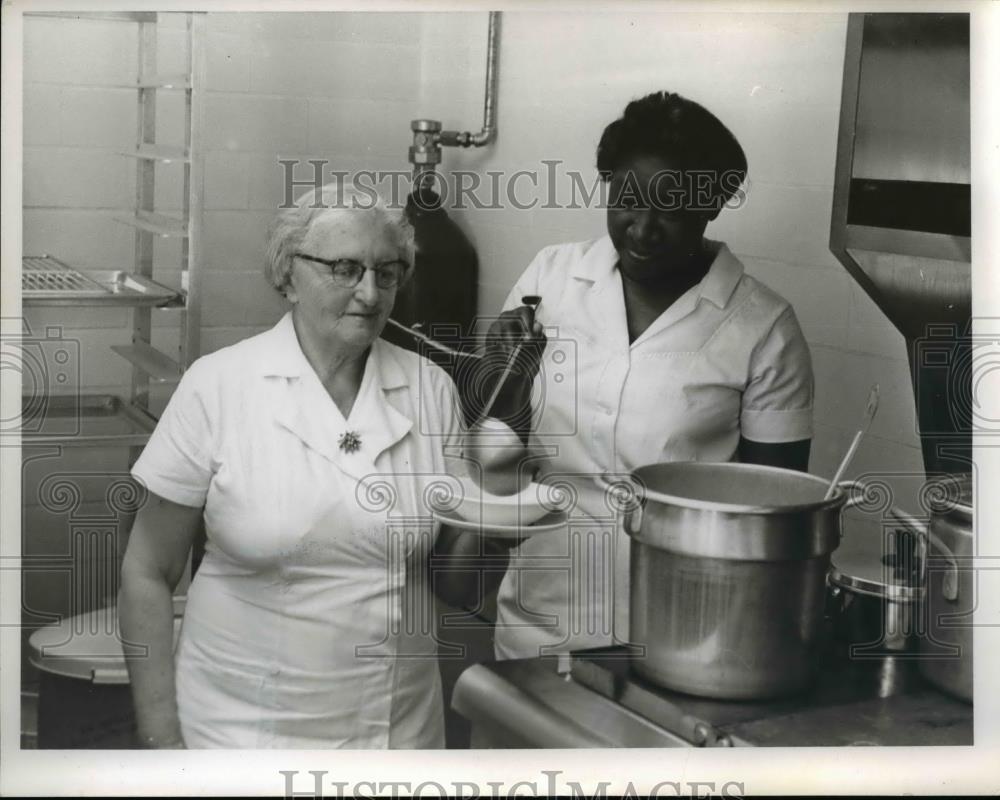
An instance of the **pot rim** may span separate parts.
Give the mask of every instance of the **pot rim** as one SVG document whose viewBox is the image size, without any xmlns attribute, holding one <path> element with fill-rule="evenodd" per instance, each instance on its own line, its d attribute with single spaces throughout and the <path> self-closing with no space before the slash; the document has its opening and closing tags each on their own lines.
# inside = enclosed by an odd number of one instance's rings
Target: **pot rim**
<svg viewBox="0 0 1000 800">
<path fill-rule="evenodd" d="M 829 574 L 830 583 L 848 592 L 894 602 L 912 603 L 922 598 L 925 593 L 925 586 L 921 584 L 894 584 L 886 582 L 880 583 L 842 571 L 832 563 Z"/>
<path fill-rule="evenodd" d="M 696 469 L 704 467 L 730 469 L 735 472 L 744 471 L 761 472 L 791 476 L 797 479 L 811 480 L 826 491 L 830 481 L 810 473 L 770 466 L 735 462 L 653 462 L 640 466 L 631 472 L 637 495 L 648 500 L 696 510 L 730 514 L 748 514 L 764 516 L 790 514 L 839 508 L 846 502 L 847 496 L 839 484 L 836 491 L 830 498 L 811 502 L 777 506 L 771 506 L 729 503 L 682 497 L 650 489 L 636 475 L 643 469 L 668 465 L 681 465 Z"/>
</svg>

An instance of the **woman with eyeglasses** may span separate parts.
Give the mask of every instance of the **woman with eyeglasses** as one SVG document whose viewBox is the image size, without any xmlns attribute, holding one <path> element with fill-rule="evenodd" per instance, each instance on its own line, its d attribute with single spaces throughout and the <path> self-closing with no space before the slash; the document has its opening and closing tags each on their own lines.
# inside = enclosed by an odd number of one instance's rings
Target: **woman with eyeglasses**
<svg viewBox="0 0 1000 800">
<path fill-rule="evenodd" d="M 414 259 L 413 231 L 401 213 L 348 186 L 328 184 L 280 213 L 270 235 L 266 273 L 273 286 L 293 304 L 273 329 L 198 359 L 184 375 L 132 473 L 150 494 L 133 527 L 123 565 L 119 613 L 123 641 L 148 646 L 148 656 L 129 661 L 140 739 L 149 748 L 435 748 L 444 746 L 443 707 L 426 566 L 436 531 L 414 524 L 433 476 L 454 472 L 444 453 L 460 443 L 461 419 L 450 378 L 436 365 L 379 338 L 400 285 L 410 276 Z M 202 519 L 207 533 L 206 553 L 191 584 L 176 656 L 172 652 L 172 594 Z"/>
</svg>

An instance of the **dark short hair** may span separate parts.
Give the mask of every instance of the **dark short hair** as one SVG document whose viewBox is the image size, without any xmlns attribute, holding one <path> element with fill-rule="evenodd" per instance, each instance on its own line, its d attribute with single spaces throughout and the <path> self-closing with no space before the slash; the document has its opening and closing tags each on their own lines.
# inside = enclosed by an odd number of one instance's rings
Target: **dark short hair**
<svg viewBox="0 0 1000 800">
<path fill-rule="evenodd" d="M 674 93 L 659 91 L 630 102 L 621 117 L 608 125 L 604 130 L 597 148 L 597 167 L 602 180 L 607 181 L 616 170 L 638 156 L 655 156 L 670 161 L 681 171 L 698 170 L 710 171 L 718 176 L 713 185 L 713 194 L 721 204 L 729 200 L 746 177 L 747 165 L 745 153 L 736 138 L 721 121 L 701 105 Z"/>
</svg>

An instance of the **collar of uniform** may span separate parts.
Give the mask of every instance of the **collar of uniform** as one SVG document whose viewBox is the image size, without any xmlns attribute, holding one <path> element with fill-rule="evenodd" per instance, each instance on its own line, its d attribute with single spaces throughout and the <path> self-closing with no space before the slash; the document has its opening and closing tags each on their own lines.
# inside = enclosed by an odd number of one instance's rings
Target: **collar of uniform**
<svg viewBox="0 0 1000 800">
<path fill-rule="evenodd" d="M 700 283 L 697 296 L 703 297 L 720 308 L 724 308 L 732 295 L 744 272 L 743 265 L 731 252 L 725 243 L 707 240 L 708 247 L 715 251 L 715 256 L 707 273 Z M 574 263 L 571 274 L 575 278 L 589 281 L 597 285 L 615 271 L 618 259 L 618 254 L 608 235 L 594 241 L 581 258 Z"/>
<path fill-rule="evenodd" d="M 743 264 L 731 253 L 725 243 L 720 242 L 708 241 L 708 247 L 716 249 L 716 254 L 708 272 L 700 283 L 700 295 L 720 308 L 724 308 L 735 290 L 744 272 Z"/>
<path fill-rule="evenodd" d="M 571 274 L 575 278 L 586 280 L 597 283 L 614 271 L 618 260 L 618 254 L 609 236 L 606 235 L 591 242 L 582 258 L 574 261 Z"/>
<path fill-rule="evenodd" d="M 278 422 L 308 445 L 358 480 L 375 473 L 375 462 L 379 454 L 401 440 L 413 428 L 413 420 L 395 406 L 391 391 L 409 386 L 406 373 L 389 344 L 377 339 L 373 344 L 351 418 L 345 421 L 341 415 L 317 413 L 326 402 L 332 403 L 300 347 L 289 312 L 266 336 L 266 345 L 258 363 L 263 375 L 299 379 L 284 383 L 286 395 L 279 404 L 276 416 Z M 360 451 L 348 454 L 339 449 L 339 437 L 349 429 L 361 433 L 362 446 Z"/>
<path fill-rule="evenodd" d="M 274 327 L 262 335 L 265 339 L 265 346 L 258 360 L 258 365 L 262 375 L 266 377 L 301 377 L 305 371 L 312 369 L 301 348 L 294 327 L 291 311 L 288 311 Z M 390 390 L 410 385 L 405 371 L 390 347 L 382 339 L 375 339 L 369 358 L 373 357 L 377 372 L 378 383 L 383 390 Z"/>
</svg>

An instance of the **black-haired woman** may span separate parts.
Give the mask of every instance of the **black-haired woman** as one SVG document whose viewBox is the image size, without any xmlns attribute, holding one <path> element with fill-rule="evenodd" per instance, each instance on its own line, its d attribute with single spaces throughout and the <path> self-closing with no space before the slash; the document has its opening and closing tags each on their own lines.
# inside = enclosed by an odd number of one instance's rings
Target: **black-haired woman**
<svg viewBox="0 0 1000 800">
<path fill-rule="evenodd" d="M 622 117 L 606 126 L 597 149 L 597 168 L 608 189 L 607 235 L 590 241 L 543 248 L 517 282 L 491 331 L 496 349 L 509 351 L 530 329 L 543 356 L 531 363 L 532 348 L 522 348 L 525 363 L 505 385 L 492 415 L 513 429 L 509 436 L 543 455 L 539 479 L 571 485 L 578 501 L 564 535 L 531 537 L 514 550 L 498 596 L 497 656 L 510 658 L 607 645 L 627 639 L 628 540 L 615 526 L 614 487 L 634 469 L 646 463 L 673 461 L 739 461 L 806 470 L 812 432 L 813 379 L 809 350 L 789 302 L 749 275 L 725 244 L 705 238 L 706 227 L 725 207 L 739 206 L 748 165 L 742 147 L 721 121 L 700 105 L 673 93 L 658 92 L 629 103 Z M 525 294 L 543 298 L 534 315 L 520 302 Z"/>
</svg>

